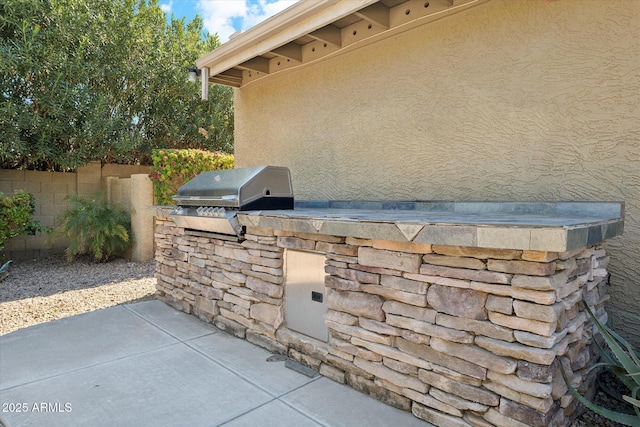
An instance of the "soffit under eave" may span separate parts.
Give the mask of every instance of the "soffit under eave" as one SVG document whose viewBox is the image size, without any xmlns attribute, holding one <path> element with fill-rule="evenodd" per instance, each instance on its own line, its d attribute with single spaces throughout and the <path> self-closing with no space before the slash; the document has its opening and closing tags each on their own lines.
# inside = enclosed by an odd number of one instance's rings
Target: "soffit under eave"
<svg viewBox="0 0 640 427">
<path fill-rule="evenodd" d="M 198 68 L 208 67 L 215 71 L 209 75 L 209 82 L 236 87 L 240 87 L 246 84 L 283 71 L 314 63 L 367 45 L 374 42 L 442 18 L 482 3 L 489 0 L 380 0 L 341 16 L 336 16 L 320 27 L 314 28 L 310 31 L 302 31 L 298 28 L 294 38 L 284 43 L 267 38 L 259 41 L 264 47 L 254 53 L 229 50 L 225 53 L 225 58 L 217 57 L 216 50 L 197 61 Z M 287 23 L 283 22 L 278 39 L 287 40 L 283 33 L 287 31 Z M 350 2 L 354 0 L 341 0 L 335 3 Z M 226 64 L 221 68 L 222 58 Z"/>
</svg>

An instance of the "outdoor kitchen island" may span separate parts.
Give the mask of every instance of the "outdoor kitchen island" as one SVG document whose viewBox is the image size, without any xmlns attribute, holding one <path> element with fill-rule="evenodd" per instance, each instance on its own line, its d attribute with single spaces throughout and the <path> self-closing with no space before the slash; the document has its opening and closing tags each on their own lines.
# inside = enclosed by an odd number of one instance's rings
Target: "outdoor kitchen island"
<svg viewBox="0 0 640 427">
<path fill-rule="evenodd" d="M 586 373 L 595 360 L 593 325 L 583 307 L 584 300 L 602 321 L 606 321 L 605 303 L 608 283 L 606 241 L 623 233 L 624 205 L 618 202 L 358 202 L 296 201 L 295 210 L 238 211 L 237 218 L 245 234 L 228 238 L 176 226 L 169 208 L 158 208 L 156 226 L 158 298 L 221 329 L 315 369 L 325 375 L 438 426 L 533 426 L 566 425 L 575 414 L 579 403 L 569 393 L 561 375 L 561 365 L 575 386 L 585 394 L 593 393 L 595 372 Z"/>
</svg>

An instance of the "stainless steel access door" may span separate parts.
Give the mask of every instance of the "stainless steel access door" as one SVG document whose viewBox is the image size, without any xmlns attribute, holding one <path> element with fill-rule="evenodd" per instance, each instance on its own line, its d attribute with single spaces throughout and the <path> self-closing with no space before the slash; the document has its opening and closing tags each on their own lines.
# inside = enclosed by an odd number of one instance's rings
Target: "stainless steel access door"
<svg viewBox="0 0 640 427">
<path fill-rule="evenodd" d="M 292 330 L 299 332 L 324 342 L 328 342 L 328 333 L 323 317 L 326 312 L 326 293 L 324 281 L 325 275 L 325 255 L 317 253 L 291 250 L 287 249 L 285 253 L 285 312 L 287 327 Z"/>
</svg>

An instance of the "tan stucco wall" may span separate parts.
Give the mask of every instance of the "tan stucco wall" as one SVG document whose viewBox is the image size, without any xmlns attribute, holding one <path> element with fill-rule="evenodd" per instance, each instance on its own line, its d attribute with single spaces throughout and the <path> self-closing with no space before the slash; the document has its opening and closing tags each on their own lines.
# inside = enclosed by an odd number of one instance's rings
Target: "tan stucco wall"
<svg viewBox="0 0 640 427">
<path fill-rule="evenodd" d="M 153 185 L 148 172 L 141 174 L 132 174 L 128 177 L 124 178 L 114 175 L 106 177 L 107 196 L 109 201 L 122 207 L 129 213 L 131 221 L 131 246 L 122 256 L 135 262 L 151 260 L 154 256 L 154 204 L 154 196 Z M 111 168 L 107 172 L 115 172 L 125 176 L 127 169 Z"/>
<path fill-rule="evenodd" d="M 236 90 L 235 107 L 235 151 L 237 167 L 264 164 L 283 165 L 291 168 L 295 194 L 298 199 L 626 200 L 625 236 L 611 240 L 612 306 L 636 313 L 640 312 L 640 41 L 640 1 L 636 0 L 494 0 L 469 10 L 357 50 L 289 73 L 271 76 Z M 640 327 L 617 315 L 612 324 L 640 343 Z"/>
</svg>

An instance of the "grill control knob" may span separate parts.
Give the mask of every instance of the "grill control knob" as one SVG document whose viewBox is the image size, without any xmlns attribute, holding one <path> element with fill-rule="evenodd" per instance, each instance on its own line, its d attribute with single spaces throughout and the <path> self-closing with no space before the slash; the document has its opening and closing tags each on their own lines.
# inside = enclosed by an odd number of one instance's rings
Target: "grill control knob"
<svg viewBox="0 0 640 427">
<path fill-rule="evenodd" d="M 226 212 L 224 208 L 220 207 L 207 207 L 201 206 L 196 209 L 197 216 L 216 217 L 225 217 Z M 174 211 L 178 214 L 183 214 L 185 209 L 179 207 Z"/>
</svg>

